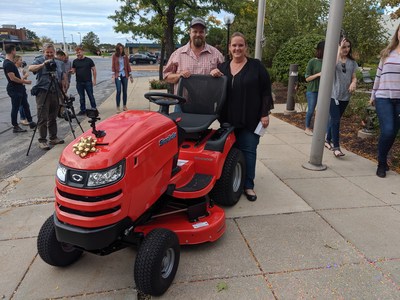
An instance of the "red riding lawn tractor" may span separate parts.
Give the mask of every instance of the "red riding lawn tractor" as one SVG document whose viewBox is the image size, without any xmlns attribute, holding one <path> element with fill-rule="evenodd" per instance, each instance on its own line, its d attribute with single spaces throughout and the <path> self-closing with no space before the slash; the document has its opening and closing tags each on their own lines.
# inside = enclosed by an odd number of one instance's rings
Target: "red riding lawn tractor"
<svg viewBox="0 0 400 300">
<path fill-rule="evenodd" d="M 132 110 L 118 114 L 98 124 L 98 130 L 95 123 L 99 119 L 97 110 L 88 110 L 92 131 L 87 131 L 65 148 L 60 158 L 56 176 L 55 199 L 55 213 L 42 225 L 38 237 L 37 246 L 40 257 L 47 263 L 54 266 L 67 266 L 78 260 L 84 251 L 100 255 L 106 255 L 129 246 L 137 246 L 138 250 L 134 268 L 134 278 L 137 289 L 146 294 L 161 295 L 168 289 L 176 274 L 180 257 L 180 245 L 189 245 L 217 241 L 225 232 L 225 213 L 217 204 L 231 206 L 236 204 L 242 192 L 245 168 L 243 154 L 234 146 L 235 138 L 232 125 L 224 124 L 218 129 L 210 129 L 211 124 L 217 119 L 226 96 L 227 81 L 225 77 L 217 78 L 201 75 L 194 75 L 187 79 L 181 78 L 177 95 L 162 93 L 148 93 L 144 96 L 161 107 L 158 112 Z M 169 105 L 180 105 L 182 111 L 169 114 Z"/>
</svg>

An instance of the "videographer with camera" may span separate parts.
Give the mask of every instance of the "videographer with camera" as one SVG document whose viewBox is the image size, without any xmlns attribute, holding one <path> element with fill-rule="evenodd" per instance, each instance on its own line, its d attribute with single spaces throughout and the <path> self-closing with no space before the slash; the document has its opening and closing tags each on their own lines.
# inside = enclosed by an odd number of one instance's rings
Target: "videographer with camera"
<svg viewBox="0 0 400 300">
<path fill-rule="evenodd" d="M 44 150 L 49 150 L 51 145 L 63 144 L 64 140 L 57 138 L 57 123 L 56 121 L 59 108 L 59 102 L 62 94 L 61 91 L 62 87 L 65 86 L 66 77 L 63 71 L 63 66 L 61 61 L 55 59 L 55 49 L 53 44 L 47 43 L 43 47 L 43 55 L 36 57 L 33 62 L 29 67 L 29 71 L 37 75 L 36 78 L 36 84 L 32 89 L 31 93 L 36 97 L 38 122 L 37 127 L 39 134 L 39 147 Z M 49 133 L 49 145 L 47 142 L 47 130 Z"/>
</svg>

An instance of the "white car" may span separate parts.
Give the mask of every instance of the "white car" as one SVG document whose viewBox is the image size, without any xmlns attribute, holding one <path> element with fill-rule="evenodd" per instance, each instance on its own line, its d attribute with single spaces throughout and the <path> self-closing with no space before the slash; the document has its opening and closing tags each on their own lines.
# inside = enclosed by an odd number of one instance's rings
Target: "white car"
<svg viewBox="0 0 400 300">
<path fill-rule="evenodd" d="M 4 58 L 0 57 L 0 69 L 4 68 L 3 67 Z"/>
</svg>

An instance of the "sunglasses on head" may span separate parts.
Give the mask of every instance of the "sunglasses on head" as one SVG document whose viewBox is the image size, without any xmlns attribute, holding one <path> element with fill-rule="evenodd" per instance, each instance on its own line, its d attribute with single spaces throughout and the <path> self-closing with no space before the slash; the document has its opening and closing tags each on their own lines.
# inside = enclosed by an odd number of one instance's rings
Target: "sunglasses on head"
<svg viewBox="0 0 400 300">
<path fill-rule="evenodd" d="M 343 71 L 341 72 L 346 73 L 346 64 L 344 63 L 341 64 L 342 70 Z"/>
</svg>

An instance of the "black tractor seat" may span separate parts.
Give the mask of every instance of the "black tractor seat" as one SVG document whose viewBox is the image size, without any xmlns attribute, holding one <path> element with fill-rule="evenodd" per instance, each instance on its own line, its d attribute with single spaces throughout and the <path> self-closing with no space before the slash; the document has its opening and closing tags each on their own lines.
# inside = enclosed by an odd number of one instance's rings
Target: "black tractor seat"
<svg viewBox="0 0 400 300">
<path fill-rule="evenodd" d="M 217 77 L 213 77 L 209 75 L 192 75 L 188 78 L 181 77 L 178 86 L 177 95 L 184 97 L 186 99 L 186 103 L 181 105 L 182 112 L 176 112 L 170 113 L 170 119 L 179 120 L 179 125 L 187 133 L 199 133 L 207 130 L 214 121 L 218 119 L 219 114 L 226 99 L 227 85 L 227 76 Z"/>
</svg>

